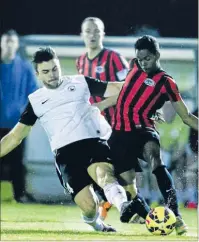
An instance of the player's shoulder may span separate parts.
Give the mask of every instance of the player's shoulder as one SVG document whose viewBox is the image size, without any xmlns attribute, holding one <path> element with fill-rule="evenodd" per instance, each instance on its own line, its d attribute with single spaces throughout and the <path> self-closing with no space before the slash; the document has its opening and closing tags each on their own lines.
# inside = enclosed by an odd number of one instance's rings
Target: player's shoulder
<svg viewBox="0 0 199 242">
<path fill-rule="evenodd" d="M 45 88 L 43 87 L 39 88 L 37 90 L 30 94 L 29 94 L 28 98 L 29 96 L 29 99 L 36 98 L 38 98 L 42 96 L 44 92 Z"/>
<path fill-rule="evenodd" d="M 173 77 L 166 72 L 164 70 L 164 72 L 163 76 L 166 81 L 171 83 L 175 83 L 175 81 Z"/>
<path fill-rule="evenodd" d="M 115 50 L 114 50 L 110 48 L 104 48 L 104 52 L 108 52 L 112 57 L 119 57 L 122 55 L 120 53 Z"/>
<path fill-rule="evenodd" d="M 62 76 L 62 80 L 66 83 L 71 82 L 75 83 L 73 82 L 78 82 L 81 81 L 79 82 L 85 81 L 85 79 L 84 75 L 80 75 L 76 74 L 78 75 L 68 75 Z"/>
<path fill-rule="evenodd" d="M 85 53 L 84 53 L 76 58 L 76 62 L 78 62 L 82 59 L 84 59 L 87 55 L 86 51 Z"/>
</svg>

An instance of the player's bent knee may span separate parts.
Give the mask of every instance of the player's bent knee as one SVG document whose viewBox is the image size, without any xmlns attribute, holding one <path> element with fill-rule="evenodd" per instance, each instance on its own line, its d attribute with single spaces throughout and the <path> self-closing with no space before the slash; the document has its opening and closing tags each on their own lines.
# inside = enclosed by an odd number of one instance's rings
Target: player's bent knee
<svg viewBox="0 0 199 242">
<path fill-rule="evenodd" d="M 107 184 L 112 183 L 116 181 L 116 179 L 114 175 L 114 169 L 112 165 L 107 163 L 101 163 L 103 164 L 99 164 L 96 169 L 97 181 L 98 185 L 103 188 Z"/>
</svg>

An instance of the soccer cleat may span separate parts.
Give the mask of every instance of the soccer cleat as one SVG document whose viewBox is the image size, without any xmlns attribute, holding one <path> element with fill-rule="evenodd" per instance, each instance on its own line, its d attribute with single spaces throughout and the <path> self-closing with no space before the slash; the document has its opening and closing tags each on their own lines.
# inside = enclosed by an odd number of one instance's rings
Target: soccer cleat
<svg viewBox="0 0 199 242">
<path fill-rule="evenodd" d="M 175 226 L 176 232 L 177 235 L 181 235 L 185 233 L 187 233 L 188 229 L 187 225 L 185 223 L 181 217 L 179 215 L 178 217 L 177 215 L 176 220 Z"/>
<path fill-rule="evenodd" d="M 121 208 L 120 215 L 120 221 L 124 223 L 128 223 L 134 214 L 136 213 L 134 209 L 134 205 L 133 201 L 129 201 L 131 202 L 124 202 Z"/>
<path fill-rule="evenodd" d="M 103 223 L 104 227 L 102 231 L 103 232 L 118 232 L 110 225 L 108 225 Z"/>
<path fill-rule="evenodd" d="M 107 214 L 109 210 L 112 206 L 109 202 L 103 202 L 99 207 L 99 215 L 101 220 L 104 221 L 107 216 Z"/>
<path fill-rule="evenodd" d="M 145 222 L 144 218 L 141 217 L 137 214 L 135 214 L 132 218 L 130 222 L 130 223 L 139 224 L 145 224 Z"/>
</svg>

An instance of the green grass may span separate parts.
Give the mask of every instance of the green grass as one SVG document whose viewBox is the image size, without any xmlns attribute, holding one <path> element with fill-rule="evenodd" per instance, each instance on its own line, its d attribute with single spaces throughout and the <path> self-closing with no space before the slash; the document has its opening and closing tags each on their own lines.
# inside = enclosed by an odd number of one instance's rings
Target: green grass
<svg viewBox="0 0 199 242">
<path fill-rule="evenodd" d="M 82 222 L 80 215 L 80 211 L 76 206 L 56 205 L 35 205 L 25 204 L 27 205 L 12 203 L 7 203 L 3 202 L 1 206 L 1 241 L 14 241 L 12 240 L 20 241 L 33 241 L 37 240 L 44 241 L 56 241 L 60 240 L 64 241 L 73 240 L 83 240 L 87 241 L 91 240 L 94 241 L 98 240 L 121 241 L 138 241 L 142 240 L 149 241 L 197 241 L 197 214 L 196 210 L 182 210 L 183 216 L 189 227 L 189 233 L 185 236 L 176 236 L 174 231 L 170 236 L 154 236 L 149 233 L 144 225 L 126 224 L 119 223 L 119 214 L 115 208 L 111 209 L 107 218 L 107 222 L 116 228 L 118 232 L 109 234 L 92 231 L 90 227 Z"/>
</svg>

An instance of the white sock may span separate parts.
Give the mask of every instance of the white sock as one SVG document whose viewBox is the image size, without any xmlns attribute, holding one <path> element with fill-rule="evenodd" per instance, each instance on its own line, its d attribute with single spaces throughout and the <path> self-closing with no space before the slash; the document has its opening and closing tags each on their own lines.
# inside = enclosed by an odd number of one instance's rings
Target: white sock
<svg viewBox="0 0 199 242">
<path fill-rule="evenodd" d="M 121 211 L 122 204 L 127 201 L 127 198 L 126 193 L 124 189 L 118 182 L 116 182 L 109 184 L 105 185 L 104 190 L 105 195 L 110 203 L 115 205 L 119 212 Z"/>
<path fill-rule="evenodd" d="M 99 213 L 96 213 L 95 217 L 91 218 L 85 217 L 87 216 L 82 215 L 82 217 L 85 223 L 86 223 L 92 227 L 92 229 L 93 227 L 95 231 L 102 231 L 104 227 L 104 225 L 102 221 L 99 217 Z"/>
</svg>

